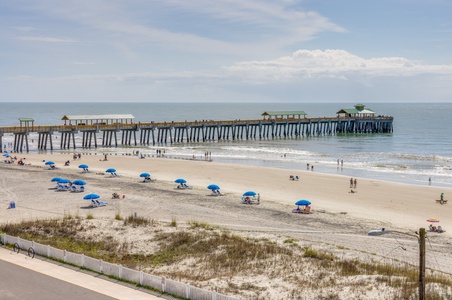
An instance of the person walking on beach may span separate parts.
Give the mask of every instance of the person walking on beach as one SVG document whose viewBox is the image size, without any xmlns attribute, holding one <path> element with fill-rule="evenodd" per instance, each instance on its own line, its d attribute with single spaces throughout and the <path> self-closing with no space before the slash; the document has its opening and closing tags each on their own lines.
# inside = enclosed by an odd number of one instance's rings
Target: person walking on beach
<svg viewBox="0 0 452 300">
<path fill-rule="evenodd" d="M 431 184 L 431 177 L 429 177 L 428 181 L 429 183 L 429 187 Z"/>
<path fill-rule="evenodd" d="M 353 178 L 350 178 L 350 188 L 353 188 Z"/>
<path fill-rule="evenodd" d="M 441 201 L 445 200 L 444 199 L 444 193 L 441 193 L 440 198 Z"/>
<path fill-rule="evenodd" d="M 355 177 L 354 182 L 354 187 L 356 190 L 357 186 L 357 180 Z"/>
</svg>

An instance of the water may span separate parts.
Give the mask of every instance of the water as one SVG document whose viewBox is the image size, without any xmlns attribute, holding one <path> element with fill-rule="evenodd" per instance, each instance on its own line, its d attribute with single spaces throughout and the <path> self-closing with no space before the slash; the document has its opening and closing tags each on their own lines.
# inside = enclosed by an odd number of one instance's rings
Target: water
<svg viewBox="0 0 452 300">
<path fill-rule="evenodd" d="M 213 161 L 305 170 L 308 163 L 314 166 L 316 172 L 347 175 L 353 177 L 362 177 L 425 185 L 431 176 L 433 185 L 447 186 L 452 187 L 452 139 L 448 131 L 452 126 L 452 103 L 417 103 L 413 104 L 399 103 L 364 103 L 367 107 L 372 109 L 379 115 L 394 115 L 394 132 L 390 134 L 355 134 L 287 139 L 236 141 L 147 146 L 134 148 L 148 154 L 154 154 L 157 149 L 165 149 L 166 154 L 181 157 L 202 157 L 206 151 L 212 152 Z M 263 103 L 77 103 L 0 103 L 0 126 L 17 126 L 19 117 L 33 118 L 36 125 L 51 125 L 64 124 L 61 119 L 64 115 L 87 114 L 134 114 L 136 122 L 162 121 L 259 119 L 264 111 L 278 111 L 303 110 L 311 117 L 333 117 L 339 109 L 354 107 L 351 103 L 343 104 Z M 102 149 L 98 147 L 97 152 L 112 151 L 131 152 L 130 148 Z M 6 134 L 3 138 L 4 145 L 12 141 L 12 136 Z M 337 159 L 345 161 L 342 167 L 337 165 Z M 31 149 L 36 146 L 36 140 Z"/>
</svg>

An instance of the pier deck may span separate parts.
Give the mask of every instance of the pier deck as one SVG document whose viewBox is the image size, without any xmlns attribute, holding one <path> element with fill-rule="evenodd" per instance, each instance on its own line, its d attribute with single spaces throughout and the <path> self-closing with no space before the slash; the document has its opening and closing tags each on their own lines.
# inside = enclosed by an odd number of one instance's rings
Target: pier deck
<svg viewBox="0 0 452 300">
<path fill-rule="evenodd" d="M 270 139 L 279 138 L 293 138 L 307 136 L 313 136 L 332 135 L 346 133 L 393 133 L 393 117 L 389 116 L 361 117 L 344 117 L 301 118 L 281 118 L 250 120 L 231 120 L 180 122 L 151 122 L 81 125 L 42 125 L 0 127 L 0 149 L 3 149 L 2 138 L 5 134 L 14 134 L 14 152 L 29 151 L 28 138 L 30 133 L 38 133 L 38 150 L 53 149 L 52 135 L 60 133 L 60 149 L 67 149 L 79 147 L 86 148 L 97 147 L 97 134 L 102 134 L 102 147 L 126 145 L 149 145 L 191 142 L 212 142 L 224 140 Z M 82 134 L 82 145 L 76 145 L 75 134 Z M 118 139 L 118 133 L 121 139 L 120 143 Z M 140 136 L 137 141 L 137 132 Z"/>
</svg>

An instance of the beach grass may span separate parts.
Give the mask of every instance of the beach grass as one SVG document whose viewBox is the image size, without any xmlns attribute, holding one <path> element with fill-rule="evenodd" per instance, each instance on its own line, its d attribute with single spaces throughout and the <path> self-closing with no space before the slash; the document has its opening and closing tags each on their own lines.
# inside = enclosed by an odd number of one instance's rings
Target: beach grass
<svg viewBox="0 0 452 300">
<path fill-rule="evenodd" d="M 108 235 L 99 235 L 95 238 L 90 233 L 96 226 L 92 224 L 92 219 L 69 218 L 29 221 L 13 224 L 4 224 L 0 226 L 0 231 L 16 236 L 76 253 L 82 253 L 91 257 L 133 268 L 137 268 L 154 274 L 197 285 L 220 278 L 227 279 L 228 285 L 219 290 L 224 293 L 240 293 L 240 291 L 253 291 L 254 295 L 262 293 L 263 287 L 256 283 L 247 281 L 237 284 L 229 279 L 234 278 L 250 277 L 266 275 L 270 280 L 281 280 L 291 283 L 297 283 L 297 287 L 321 291 L 348 282 L 349 287 L 355 289 L 364 288 L 370 284 L 393 289 L 393 299 L 406 299 L 415 297 L 417 290 L 417 267 L 395 261 L 390 263 L 368 262 L 340 258 L 327 251 L 299 245 L 294 238 L 286 238 L 278 241 L 267 238 L 250 238 L 202 222 L 190 221 L 184 227 L 173 219 L 169 224 L 159 224 L 146 218 L 129 215 L 120 224 L 126 228 L 161 226 L 148 241 L 155 244 L 153 252 L 144 254 L 134 253 L 131 244 L 119 241 Z M 452 280 L 448 274 L 428 272 L 426 279 L 427 284 L 435 284 L 435 289 L 431 288 L 431 296 L 427 299 L 441 299 L 446 292 L 438 292 L 438 286 L 443 288 L 439 291 L 446 291 L 452 287 Z M 333 295 L 325 292 L 324 299 L 335 299 Z M 296 296 L 296 290 L 288 293 Z"/>
</svg>

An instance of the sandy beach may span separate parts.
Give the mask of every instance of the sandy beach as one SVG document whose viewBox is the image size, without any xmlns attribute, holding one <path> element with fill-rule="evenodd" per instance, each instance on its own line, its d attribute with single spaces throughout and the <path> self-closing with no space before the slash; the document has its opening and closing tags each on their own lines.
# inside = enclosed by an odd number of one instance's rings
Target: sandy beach
<svg viewBox="0 0 452 300">
<path fill-rule="evenodd" d="M 83 215 L 90 213 L 97 218 L 111 218 L 117 213 L 126 216 L 134 213 L 161 221 L 200 221 L 257 236 L 273 235 L 294 237 L 307 245 L 328 248 L 333 245 L 342 249 L 341 255 L 369 259 L 369 253 L 388 259 L 395 259 L 418 264 L 418 248 L 416 239 L 402 236 L 396 240 L 390 235 L 375 237 L 366 235 L 369 230 L 383 228 L 411 233 L 422 227 L 428 228 L 427 218 L 437 218 L 446 233 L 428 233 L 427 266 L 443 272 L 452 273 L 452 221 L 450 217 L 452 210 L 452 203 L 442 205 L 435 202 L 443 192 L 446 200 L 452 197 L 452 188 L 413 185 L 357 178 L 357 186 L 352 194 L 349 184 L 350 178 L 339 175 L 322 174 L 305 170 L 290 170 L 238 165 L 221 164 L 214 161 L 192 160 L 147 157 L 143 159 L 130 155 L 110 155 L 105 162 L 103 154 L 82 153 L 81 159 L 74 160 L 71 154 L 12 154 L 18 158 L 25 158 L 26 165 L 0 163 L 0 219 L 2 223 L 45 218 L 61 217 L 66 214 Z M 73 193 L 56 191 L 54 183 L 49 181 L 54 177 L 63 177 L 72 180 L 81 179 L 87 182 L 85 193 Z M 312 214 L 306 215 L 292 213 L 296 200 L 307 199 L 312 202 Z M 241 203 L 242 194 L 249 189 L 260 194 L 261 205 L 245 205 Z M 82 199 L 86 193 L 96 193 L 102 196 L 100 200 L 108 202 L 107 206 L 94 209 L 89 208 L 90 202 Z M 184 177 L 192 189 L 178 190 L 174 179 Z M 222 196 L 213 196 L 207 188 L 208 184 L 218 184 L 221 188 Z M 142 171 L 150 173 L 155 182 L 143 183 L 139 175 Z M 410 246 L 407 250 L 397 249 L 391 251 L 400 239 Z M 115 168 L 120 177 L 113 177 L 104 171 L 109 168 Z M 79 168 L 79 164 L 87 164 L 91 173 L 85 173 Z M 51 170 L 44 161 L 55 161 L 56 170 Z M 16 209 L 7 209 L 11 200 L 16 202 Z M 110 199 L 113 192 L 120 194 L 121 199 Z M 289 175 L 300 176 L 298 181 L 289 180 Z M 63 166 L 68 159 L 71 166 Z"/>
</svg>

